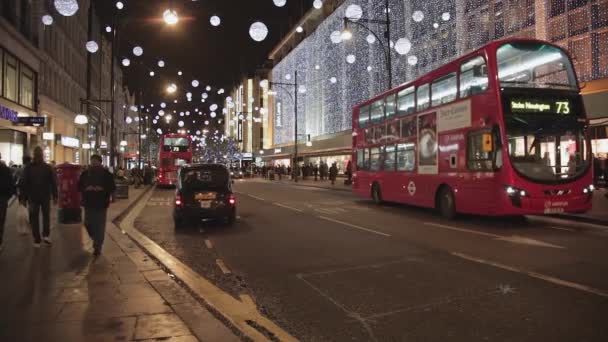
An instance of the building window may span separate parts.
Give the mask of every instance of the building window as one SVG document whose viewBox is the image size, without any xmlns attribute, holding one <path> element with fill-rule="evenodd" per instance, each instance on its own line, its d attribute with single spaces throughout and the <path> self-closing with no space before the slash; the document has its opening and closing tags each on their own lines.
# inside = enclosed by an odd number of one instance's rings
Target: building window
<svg viewBox="0 0 608 342">
<path fill-rule="evenodd" d="M 4 97 L 12 101 L 17 102 L 17 83 L 18 85 L 17 71 L 18 67 L 17 60 L 13 57 L 5 53 L 4 56 L 4 78 L 3 93 Z"/>
<path fill-rule="evenodd" d="M 21 64 L 20 85 L 20 99 L 19 103 L 27 108 L 34 109 L 34 100 L 35 80 L 35 76 L 33 71 L 27 67 Z"/>
</svg>

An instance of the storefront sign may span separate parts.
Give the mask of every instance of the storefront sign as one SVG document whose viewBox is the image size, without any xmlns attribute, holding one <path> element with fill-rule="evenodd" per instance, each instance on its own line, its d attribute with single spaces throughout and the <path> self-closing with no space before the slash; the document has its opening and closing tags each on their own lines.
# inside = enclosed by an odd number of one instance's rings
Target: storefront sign
<svg viewBox="0 0 608 342">
<path fill-rule="evenodd" d="M 71 137 L 63 136 L 61 138 L 61 144 L 64 146 L 72 148 L 79 148 L 79 145 L 80 147 L 79 139 Z"/>
<path fill-rule="evenodd" d="M 274 153 L 281 153 L 282 151 L 282 149 L 280 148 L 275 148 L 274 151 Z"/>
<path fill-rule="evenodd" d="M 7 108 L 3 106 L 0 106 L 0 119 L 3 119 L 8 120 L 12 122 L 17 122 L 18 115 L 17 111 Z"/>
<path fill-rule="evenodd" d="M 105 141 L 101 141 L 100 146 L 101 149 L 107 149 L 107 142 Z"/>
<path fill-rule="evenodd" d="M 275 126 L 277 127 L 281 127 L 282 125 L 282 106 L 281 102 L 277 102 L 276 106 L 275 121 Z"/>
<path fill-rule="evenodd" d="M 55 134 L 51 132 L 44 132 L 43 135 L 43 140 L 47 140 L 51 141 L 55 139 Z"/>
<path fill-rule="evenodd" d="M 41 127 L 45 125 L 46 119 L 45 117 L 25 116 L 20 116 L 22 117 L 17 117 L 17 121 L 14 121 L 14 125 L 19 126 L 26 126 Z"/>
</svg>

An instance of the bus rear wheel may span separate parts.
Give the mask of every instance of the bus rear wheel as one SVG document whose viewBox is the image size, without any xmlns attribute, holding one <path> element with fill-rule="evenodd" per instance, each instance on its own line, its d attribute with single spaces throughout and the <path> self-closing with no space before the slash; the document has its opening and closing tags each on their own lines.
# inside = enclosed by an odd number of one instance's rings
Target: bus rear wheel
<svg viewBox="0 0 608 342">
<path fill-rule="evenodd" d="M 437 208 L 442 216 L 448 219 L 452 219 L 456 216 L 455 201 L 454 196 L 452 190 L 447 186 L 445 186 L 440 189 L 437 200 Z"/>
<path fill-rule="evenodd" d="M 380 187 L 377 183 L 374 183 L 372 187 L 372 198 L 374 202 L 374 203 L 378 205 L 383 203 Z"/>
</svg>

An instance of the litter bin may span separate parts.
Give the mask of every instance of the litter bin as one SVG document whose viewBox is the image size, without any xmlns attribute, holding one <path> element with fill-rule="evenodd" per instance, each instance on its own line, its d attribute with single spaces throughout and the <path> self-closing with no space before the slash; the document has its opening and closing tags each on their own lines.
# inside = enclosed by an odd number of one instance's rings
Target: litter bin
<svg viewBox="0 0 608 342">
<path fill-rule="evenodd" d="M 116 180 L 115 185 L 116 183 L 116 189 L 114 195 L 115 199 L 128 199 L 129 197 L 129 184 L 127 180 Z"/>
<path fill-rule="evenodd" d="M 81 205 L 81 197 L 78 188 L 78 182 L 81 172 L 81 166 L 74 164 L 65 163 L 56 167 L 56 171 L 58 187 L 58 222 L 64 224 L 74 224 L 82 222 Z"/>
</svg>

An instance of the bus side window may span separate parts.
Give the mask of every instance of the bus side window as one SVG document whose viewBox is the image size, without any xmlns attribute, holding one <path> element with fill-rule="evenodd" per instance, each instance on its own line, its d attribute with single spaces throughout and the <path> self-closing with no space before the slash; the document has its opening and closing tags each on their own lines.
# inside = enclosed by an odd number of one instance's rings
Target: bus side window
<svg viewBox="0 0 608 342">
<path fill-rule="evenodd" d="M 362 128 L 366 127 L 369 123 L 370 117 L 369 118 L 370 112 L 370 106 L 364 106 L 359 109 L 359 120 L 358 125 L 361 129 Z"/>
<path fill-rule="evenodd" d="M 399 92 L 398 96 L 397 115 L 404 115 L 412 113 L 416 111 L 415 104 L 415 87 L 413 86 Z"/>
<path fill-rule="evenodd" d="M 385 113 L 384 112 L 384 101 L 385 100 L 381 99 L 372 104 L 371 107 L 371 119 L 372 123 L 377 123 L 383 121 Z"/>
<path fill-rule="evenodd" d="M 396 94 L 391 94 L 393 95 L 389 95 L 385 98 L 386 114 L 387 119 L 395 115 L 396 111 Z"/>
<path fill-rule="evenodd" d="M 397 169 L 399 171 L 414 171 L 416 162 L 415 161 L 415 143 L 404 143 L 397 145 L 396 157 Z"/>
<path fill-rule="evenodd" d="M 484 58 L 480 56 L 471 59 L 461 64 L 460 73 L 460 97 L 462 98 L 478 94 L 484 92 L 488 87 L 488 80 L 487 69 Z"/>
<path fill-rule="evenodd" d="M 381 160 L 381 156 L 383 152 L 383 148 L 377 147 L 375 147 L 370 149 L 370 158 L 369 169 L 372 171 L 379 171 L 381 166 L 382 161 Z"/>
<path fill-rule="evenodd" d="M 366 149 L 360 149 L 358 150 L 357 151 L 357 169 L 360 170 L 366 170 L 366 159 L 367 161 L 366 154 Z"/>
<path fill-rule="evenodd" d="M 467 162 L 469 170 L 488 171 L 493 170 L 493 151 L 488 151 L 488 146 L 484 143 L 484 139 L 488 135 L 492 136 L 491 132 L 486 130 L 470 133 L 468 137 L 467 150 Z"/>
<path fill-rule="evenodd" d="M 448 103 L 456 99 L 457 95 L 457 82 L 456 73 L 454 72 L 433 81 L 432 86 L 432 106 L 436 106 Z"/>
<path fill-rule="evenodd" d="M 430 103 L 429 94 L 429 84 L 425 84 L 420 86 L 419 86 L 416 93 L 417 95 L 417 110 L 420 111 L 424 110 L 428 108 Z"/>
<path fill-rule="evenodd" d="M 384 168 L 385 171 L 395 171 L 396 161 L 395 159 L 396 155 L 395 156 L 396 146 L 394 145 L 389 145 L 385 147 Z"/>
</svg>

